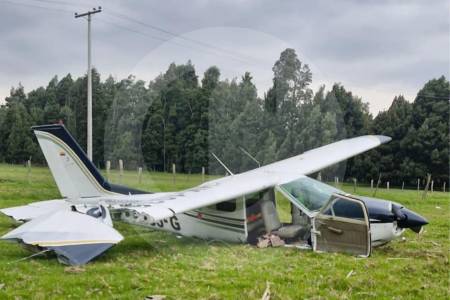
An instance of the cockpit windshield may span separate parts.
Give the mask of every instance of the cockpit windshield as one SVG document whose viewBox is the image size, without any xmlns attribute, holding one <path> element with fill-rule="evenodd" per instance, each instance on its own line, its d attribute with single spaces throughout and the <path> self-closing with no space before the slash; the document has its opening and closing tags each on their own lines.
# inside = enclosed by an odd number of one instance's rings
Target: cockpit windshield
<svg viewBox="0 0 450 300">
<path fill-rule="evenodd" d="M 293 181 L 279 186 L 282 191 L 287 194 L 290 198 L 298 203 L 302 206 L 311 211 L 316 211 L 323 207 L 334 193 L 343 193 L 343 192 L 333 187 L 316 180 L 310 178 L 306 176 Z"/>
</svg>

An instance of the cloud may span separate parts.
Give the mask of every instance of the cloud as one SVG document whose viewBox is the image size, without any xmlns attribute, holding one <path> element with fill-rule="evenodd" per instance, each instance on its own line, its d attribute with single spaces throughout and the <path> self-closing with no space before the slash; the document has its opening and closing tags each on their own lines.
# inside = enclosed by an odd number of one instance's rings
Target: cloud
<svg viewBox="0 0 450 300">
<path fill-rule="evenodd" d="M 314 87 L 339 82 L 370 103 L 373 114 L 388 107 L 394 96 L 401 93 L 409 96 L 410 100 L 427 80 L 442 75 L 449 76 L 449 2 L 442 0 L 430 2 L 418 1 L 279 1 L 207 0 L 185 1 L 99 1 L 105 11 L 93 17 L 93 62 L 105 78 L 110 73 L 121 79 L 133 72 L 147 80 L 165 70 L 171 61 L 181 63 L 191 58 L 200 75 L 210 64 L 221 67 L 223 77 L 239 77 L 247 70 L 251 71 L 261 95 L 270 86 L 271 68 L 283 47 L 294 47 L 303 62 L 310 64 L 313 73 Z M 0 2 L 0 98 L 20 82 L 29 90 L 45 84 L 56 74 L 61 77 L 70 72 L 77 77 L 86 71 L 86 25 L 83 19 L 74 19 L 72 12 L 89 9 L 92 5 L 89 1 L 60 4 L 30 0 L 23 0 L 29 5 L 47 7 L 40 8 Z M 180 35 L 176 37 L 154 30 L 144 24 L 154 25 Z M 145 24 L 127 20 L 118 14 L 141 21 Z M 202 45 L 189 39 L 201 41 Z"/>
</svg>

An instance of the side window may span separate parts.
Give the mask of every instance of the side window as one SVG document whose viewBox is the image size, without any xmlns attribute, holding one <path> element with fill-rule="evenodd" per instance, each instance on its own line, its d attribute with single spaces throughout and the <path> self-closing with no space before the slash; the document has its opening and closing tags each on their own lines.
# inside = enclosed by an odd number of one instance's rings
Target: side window
<svg viewBox="0 0 450 300">
<path fill-rule="evenodd" d="M 263 193 L 253 193 L 255 194 L 246 195 L 245 198 L 246 208 L 252 207 L 253 206 L 257 204 L 263 197 Z"/>
<path fill-rule="evenodd" d="M 219 211 L 230 212 L 234 212 L 236 209 L 236 200 L 230 200 L 232 201 L 228 201 L 217 203 L 215 208 Z"/>
<path fill-rule="evenodd" d="M 351 201 L 344 199 L 338 199 L 333 205 L 333 207 L 334 215 L 338 217 L 350 218 L 355 219 L 364 219 L 364 213 L 363 208 L 359 203 L 352 201 Z"/>
</svg>

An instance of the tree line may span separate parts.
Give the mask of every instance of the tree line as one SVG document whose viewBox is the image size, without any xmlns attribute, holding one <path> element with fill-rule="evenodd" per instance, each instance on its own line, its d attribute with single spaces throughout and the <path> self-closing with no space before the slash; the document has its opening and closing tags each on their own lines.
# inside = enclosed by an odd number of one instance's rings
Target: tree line
<svg viewBox="0 0 450 300">
<path fill-rule="evenodd" d="M 133 76 L 120 80 L 109 77 L 102 81 L 97 70 L 93 69 L 93 162 L 101 168 L 108 159 L 115 165 L 121 158 L 128 169 L 145 165 L 149 170 L 169 171 L 175 163 L 179 172 L 194 173 L 206 168 L 208 173 L 224 173 L 223 167 L 211 156 L 212 152 L 235 173 L 247 170 L 301 153 L 310 149 L 345 138 L 369 134 L 384 134 L 394 138 L 391 142 L 367 153 L 322 171 L 322 177 L 330 179 L 336 176 L 367 182 L 381 174 L 393 184 L 411 184 L 431 173 L 436 183 L 449 180 L 449 101 L 450 83 L 444 76 L 430 80 L 423 86 L 412 103 L 400 95 L 395 97 L 390 107 L 373 118 L 366 102 L 339 83 L 335 83 L 328 91 L 324 85 L 314 92 L 311 88 L 312 72 L 308 65 L 301 61 L 293 49 L 285 49 L 273 66 L 273 84 L 263 97 L 259 97 L 251 74 L 247 72 L 240 78 L 221 79 L 219 68 L 213 66 L 206 70 L 200 80 L 191 61 L 181 65 L 171 64 L 166 71 L 147 84 Z M 23 85 L 13 88 L 0 109 L 0 162 L 22 163 L 29 159 L 36 163 L 46 163 L 35 138 L 30 130 L 31 125 L 62 122 L 85 150 L 86 144 L 86 75 L 75 79 L 69 74 L 61 79 L 53 77 L 46 87 L 40 87 L 25 94 Z"/>
</svg>

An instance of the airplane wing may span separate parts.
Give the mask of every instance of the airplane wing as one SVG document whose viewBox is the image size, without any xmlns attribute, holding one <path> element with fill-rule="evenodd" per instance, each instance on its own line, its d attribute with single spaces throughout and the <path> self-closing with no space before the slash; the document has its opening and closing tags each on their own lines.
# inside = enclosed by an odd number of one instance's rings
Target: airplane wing
<svg viewBox="0 0 450 300">
<path fill-rule="evenodd" d="M 211 181 L 190 189 L 174 193 L 168 193 L 161 196 L 155 195 L 105 196 L 103 200 L 118 209 L 134 211 L 145 215 L 151 220 L 156 221 L 174 216 L 176 214 L 215 204 L 259 191 L 292 181 L 304 175 L 310 174 L 376 147 L 391 140 L 391 138 L 384 136 L 363 136 L 344 140 L 311 150 L 304 153 L 257 169 Z"/>
<path fill-rule="evenodd" d="M 46 214 L 57 211 L 62 210 L 70 210 L 70 204 L 62 199 L 57 199 L 53 200 L 41 201 L 31 203 L 26 205 L 6 208 L 0 210 L 0 212 L 12 218 L 17 221 L 26 222 Z"/>
</svg>

